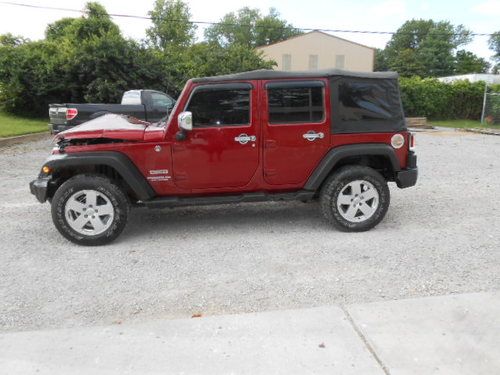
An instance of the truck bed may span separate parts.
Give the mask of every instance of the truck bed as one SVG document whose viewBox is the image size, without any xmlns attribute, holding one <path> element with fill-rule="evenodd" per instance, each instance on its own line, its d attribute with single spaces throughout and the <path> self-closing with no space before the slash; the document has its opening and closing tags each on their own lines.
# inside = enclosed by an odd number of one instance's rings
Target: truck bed
<svg viewBox="0 0 500 375">
<path fill-rule="evenodd" d="M 144 105 L 101 104 L 97 103 L 80 104 L 78 103 L 63 103 L 61 104 L 51 104 L 49 107 L 49 116 L 53 131 L 55 134 L 59 131 L 65 130 L 69 127 L 75 126 L 107 113 L 121 114 L 133 116 L 145 121 L 148 121 L 146 109 Z M 79 114 L 73 119 L 67 121 L 65 108 L 76 108 Z"/>
</svg>

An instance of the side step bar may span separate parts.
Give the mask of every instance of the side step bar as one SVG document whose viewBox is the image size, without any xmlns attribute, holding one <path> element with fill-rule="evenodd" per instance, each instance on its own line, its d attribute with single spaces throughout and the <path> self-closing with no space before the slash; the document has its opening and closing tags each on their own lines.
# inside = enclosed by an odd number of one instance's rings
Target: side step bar
<svg viewBox="0 0 500 375">
<path fill-rule="evenodd" d="M 207 205 L 230 204 L 248 202 L 279 201 L 291 201 L 295 200 L 306 201 L 312 199 L 315 193 L 314 191 L 301 190 L 290 193 L 266 193 L 262 192 L 233 195 L 206 196 L 196 197 L 161 197 L 146 201 L 143 202 L 144 206 L 151 208 L 169 208 L 202 205 Z"/>
</svg>

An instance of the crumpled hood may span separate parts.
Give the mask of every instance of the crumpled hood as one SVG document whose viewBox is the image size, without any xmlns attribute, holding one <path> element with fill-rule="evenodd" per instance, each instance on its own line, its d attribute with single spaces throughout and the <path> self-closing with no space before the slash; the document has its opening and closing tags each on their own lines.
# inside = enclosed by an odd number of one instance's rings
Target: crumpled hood
<svg viewBox="0 0 500 375">
<path fill-rule="evenodd" d="M 152 131 L 161 129 L 151 125 L 150 123 L 128 116 L 113 114 L 106 114 L 62 132 L 56 135 L 56 140 L 67 139 L 78 139 L 101 138 L 128 140 L 144 140 L 144 135 L 146 128 L 150 127 L 153 129 L 147 129 Z"/>
</svg>

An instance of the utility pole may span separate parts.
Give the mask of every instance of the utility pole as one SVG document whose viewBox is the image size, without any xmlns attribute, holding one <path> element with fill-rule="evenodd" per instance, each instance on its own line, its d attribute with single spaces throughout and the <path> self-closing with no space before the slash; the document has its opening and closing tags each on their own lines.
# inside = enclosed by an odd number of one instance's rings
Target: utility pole
<svg viewBox="0 0 500 375">
<path fill-rule="evenodd" d="M 483 99 L 483 103 L 481 117 L 481 124 L 484 124 L 484 119 L 486 106 L 487 90 L 488 83 L 486 81 L 485 83 L 485 87 Z"/>
</svg>

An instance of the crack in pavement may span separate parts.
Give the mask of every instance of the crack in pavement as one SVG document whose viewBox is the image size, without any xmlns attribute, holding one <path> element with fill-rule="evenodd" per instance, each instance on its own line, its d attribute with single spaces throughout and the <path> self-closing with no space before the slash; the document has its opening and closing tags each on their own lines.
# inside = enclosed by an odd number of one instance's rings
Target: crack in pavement
<svg viewBox="0 0 500 375">
<path fill-rule="evenodd" d="M 386 375 L 391 375 L 389 370 L 378 355 L 375 350 L 364 335 L 360 329 L 357 325 L 345 306 L 343 304 L 339 304 L 339 306 L 346 316 L 349 322 L 354 330 L 360 338 L 370 353 L 379 365 Z"/>
</svg>

